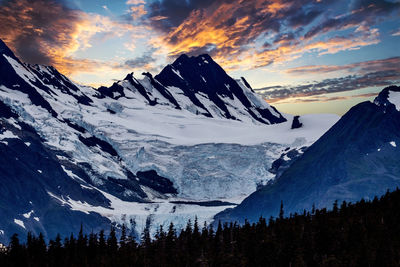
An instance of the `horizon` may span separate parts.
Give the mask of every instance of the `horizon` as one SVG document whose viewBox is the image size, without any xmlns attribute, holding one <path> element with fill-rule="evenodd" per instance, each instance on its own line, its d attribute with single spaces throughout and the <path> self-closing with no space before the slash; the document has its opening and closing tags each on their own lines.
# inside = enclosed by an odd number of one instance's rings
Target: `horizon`
<svg viewBox="0 0 400 267">
<path fill-rule="evenodd" d="M 108 86 L 132 72 L 140 74 L 145 71 L 155 74 L 182 54 L 193 55 L 208 54 L 235 79 L 243 76 L 258 93 L 281 112 L 299 115 L 310 113 L 335 113 L 341 115 L 357 103 L 373 99 L 385 86 L 400 84 L 400 53 L 398 49 L 400 42 L 400 0 L 368 0 L 336 1 L 310 0 L 287 1 L 283 0 L 259 1 L 220 1 L 126 0 L 122 1 L 38 0 L 0 0 L 0 22 L 4 25 L 0 31 L 0 37 L 23 62 L 53 66 L 72 80 L 92 87 Z"/>
</svg>

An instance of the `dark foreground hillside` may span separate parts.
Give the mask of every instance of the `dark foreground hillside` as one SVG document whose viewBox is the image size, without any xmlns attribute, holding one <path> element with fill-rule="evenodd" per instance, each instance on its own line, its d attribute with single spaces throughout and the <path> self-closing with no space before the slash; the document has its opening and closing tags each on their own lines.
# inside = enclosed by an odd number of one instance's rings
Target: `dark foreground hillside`
<svg viewBox="0 0 400 267">
<path fill-rule="evenodd" d="M 13 236 L 8 253 L 0 253 L 0 266 L 172 266 L 400 266 L 400 189 L 369 202 L 362 200 L 354 205 L 343 202 L 340 206 L 335 203 L 331 212 L 324 209 L 292 215 L 288 218 L 284 218 L 284 208 L 277 219 L 267 221 L 261 218 L 256 224 L 245 223 L 241 226 L 234 224 L 219 225 L 214 231 L 211 227 L 200 227 L 197 222 L 189 222 L 187 228 L 177 235 L 172 224 L 167 231 L 160 228 L 154 240 L 150 240 L 148 231 L 144 231 L 140 245 L 131 237 L 123 234 L 118 241 L 113 229 L 107 237 L 102 233 L 85 236 L 80 233 L 76 238 L 72 236 L 62 241 L 59 237 L 45 244 L 42 236 L 36 237 L 29 235 L 26 244 L 20 244 L 17 236 Z"/>
</svg>

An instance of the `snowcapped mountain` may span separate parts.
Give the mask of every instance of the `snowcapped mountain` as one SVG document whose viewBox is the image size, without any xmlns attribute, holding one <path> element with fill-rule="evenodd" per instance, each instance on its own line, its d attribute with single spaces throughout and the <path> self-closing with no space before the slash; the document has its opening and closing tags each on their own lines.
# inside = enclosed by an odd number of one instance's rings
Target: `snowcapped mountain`
<svg viewBox="0 0 400 267">
<path fill-rule="evenodd" d="M 140 80 L 136 79 L 132 73 L 127 75 L 125 79 L 113 84 L 110 88 L 104 87 L 99 88 L 100 98 L 109 97 L 116 100 L 120 98 L 137 99 L 142 101 L 151 106 L 161 105 L 174 107 L 179 110 L 183 109 L 195 114 L 216 118 L 224 118 L 243 121 L 256 121 L 261 123 L 270 124 L 285 122 L 287 120 L 276 109 L 268 104 L 257 96 L 245 79 L 236 81 L 226 74 L 224 70 L 216 63 L 212 59 L 209 55 L 202 55 L 198 57 L 189 57 L 183 54 L 172 64 L 164 68 L 161 73 L 154 77 L 149 73 L 143 73 L 144 78 Z"/>
<path fill-rule="evenodd" d="M 400 186 L 400 87 L 392 86 L 384 89 L 373 102 L 363 102 L 353 107 L 326 133 L 317 141 L 305 151 L 303 155 L 293 162 L 276 180 L 252 194 L 234 209 L 224 211 L 216 216 L 217 220 L 243 222 L 245 218 L 255 222 L 261 215 L 267 218 L 271 215 L 275 217 L 279 214 L 281 199 L 283 202 L 285 214 L 297 212 L 302 213 L 304 209 L 311 210 L 313 204 L 318 208 L 326 207 L 331 208 L 335 200 L 351 202 L 356 202 L 362 198 L 369 199 L 382 195 L 388 190 L 392 191 Z"/>
<path fill-rule="evenodd" d="M 281 114 L 252 91 L 246 80 L 233 80 L 207 55 L 196 57 L 182 56 L 155 76 L 145 72 L 139 80 L 132 74 L 108 87 L 93 88 L 76 84 L 50 66 L 23 64 L 0 40 L 0 182 L 0 213 L 7 215 L 0 218 L 0 241 L 6 241 L 12 233 L 43 232 L 49 238 L 59 233 L 67 235 L 78 230 L 81 222 L 86 230 L 107 229 L 110 222 L 119 225 L 123 223 L 138 233 L 147 225 L 155 227 L 173 221 L 178 227 L 197 215 L 200 221 L 210 221 L 215 214 L 236 204 L 275 176 L 269 170 L 273 162 L 289 147 L 300 151 L 311 144 L 336 122 L 339 117 L 332 115 L 308 115 L 295 119 L 301 127 L 292 129 L 293 116 Z"/>
</svg>

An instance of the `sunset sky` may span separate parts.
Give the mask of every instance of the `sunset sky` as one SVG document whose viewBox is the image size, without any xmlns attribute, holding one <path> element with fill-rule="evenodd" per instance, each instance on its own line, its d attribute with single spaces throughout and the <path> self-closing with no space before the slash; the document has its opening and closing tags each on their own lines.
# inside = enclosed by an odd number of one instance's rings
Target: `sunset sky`
<svg viewBox="0 0 400 267">
<path fill-rule="evenodd" d="M 350 107 L 359 102 L 372 99 L 384 87 L 391 84 L 400 85 L 400 0 L 300 0 L 296 1 L 276 0 L 244 0 L 240 1 L 224 0 L 78 0 L 63 1 L 47 0 L 0 0 L 0 38 L 7 43 L 24 62 L 52 65 L 75 81 L 97 87 L 101 85 L 111 85 L 115 79 L 121 79 L 133 70 L 140 79 L 142 71 L 149 71 L 155 74 L 182 53 L 193 55 L 208 53 L 234 77 L 244 76 L 254 88 L 281 111 L 296 114 L 323 112 L 343 114 Z"/>
</svg>

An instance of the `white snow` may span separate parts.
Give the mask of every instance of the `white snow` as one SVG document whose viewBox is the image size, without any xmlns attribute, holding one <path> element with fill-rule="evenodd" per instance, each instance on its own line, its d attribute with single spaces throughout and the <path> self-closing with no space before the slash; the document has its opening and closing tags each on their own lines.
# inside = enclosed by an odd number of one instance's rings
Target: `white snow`
<svg viewBox="0 0 400 267">
<path fill-rule="evenodd" d="M 17 124 L 19 123 L 13 118 L 8 118 L 10 119 L 5 119 L 5 120 L 19 130 L 22 130 L 21 126 Z"/>
<path fill-rule="evenodd" d="M 291 130 L 292 115 L 284 115 L 288 122 L 272 125 L 262 124 L 250 116 L 243 105 L 237 98 L 221 97 L 231 114 L 241 121 L 237 121 L 224 118 L 223 113 L 205 94 L 195 93 L 197 97 L 215 118 L 210 118 L 200 115 L 207 111 L 195 105 L 178 87 L 167 87 L 182 109 L 178 110 L 152 86 L 148 78 L 138 80 L 145 88 L 153 101 L 156 97 L 159 105 L 151 107 L 137 89 L 125 81 L 120 82 L 127 97 L 122 97 L 117 100 L 106 98 L 101 99 L 92 97 L 98 93 L 93 88 L 77 85 L 80 89 L 79 95 L 83 94 L 91 98 L 93 102 L 90 106 L 80 104 L 72 95 L 66 94 L 51 85 L 47 86 L 58 95 L 50 95 L 38 88 L 34 87 L 59 115 L 55 119 L 47 110 L 32 104 L 27 95 L 16 90 L 1 86 L 0 100 L 12 107 L 20 116 L 22 120 L 36 129 L 40 136 L 51 147 L 64 152 L 67 155 L 56 155 L 61 160 L 79 164 L 85 162 L 95 171 L 89 174 L 93 185 L 102 185 L 107 178 L 126 179 L 126 169 L 135 174 L 139 171 L 155 170 L 158 174 L 171 180 L 178 191 L 177 195 L 163 195 L 141 185 L 149 200 L 155 203 L 134 203 L 120 200 L 106 192 L 101 191 L 112 203 L 110 208 L 92 206 L 87 203 L 49 193 L 53 197 L 59 200 L 62 204 L 84 212 L 97 212 L 113 221 L 122 222 L 134 219 L 137 223 L 137 227 L 144 227 L 146 219 L 151 216 L 153 225 L 175 223 L 186 224 L 187 220 L 197 215 L 200 221 L 208 221 L 217 213 L 227 208 L 227 206 L 212 207 L 184 204 L 172 204 L 172 200 L 187 201 L 202 201 L 219 200 L 238 203 L 250 194 L 255 191 L 258 184 L 264 184 L 275 176 L 267 171 L 273 161 L 278 158 L 286 147 L 297 148 L 310 145 L 324 133 L 340 118 L 336 115 L 322 114 L 301 116 L 302 128 Z M 97 147 L 87 147 L 78 138 L 81 133 L 62 122 L 66 119 L 86 129 L 85 138 L 94 136 L 109 143 L 118 152 L 120 159 L 112 156 Z M 257 108 L 267 109 L 276 116 L 280 116 L 269 104 L 238 81 L 238 83 L 253 105 L 250 109 L 259 116 Z M 11 58 L 9 62 L 27 82 L 36 79 L 34 74 Z M 80 184 L 82 188 L 97 190 L 65 167 L 61 166 L 65 173 Z M 179 71 L 172 68 L 175 74 L 183 79 Z M 111 114 L 107 109 L 113 110 L 117 114 Z M 13 133 L 5 131 L 7 136 Z M 127 194 L 134 192 L 127 190 Z"/>
<path fill-rule="evenodd" d="M 30 142 L 25 142 L 25 144 L 28 148 L 31 144 Z"/>
<path fill-rule="evenodd" d="M 4 235 L 4 230 L 0 230 L 0 235 Z"/>
<path fill-rule="evenodd" d="M 65 166 L 61 165 L 62 168 L 65 173 L 70 177 L 75 180 L 85 183 L 85 181 L 78 176 L 76 175 L 71 171 L 67 169 L 66 168 Z M 57 157 L 59 157 L 58 154 Z"/>
<path fill-rule="evenodd" d="M 8 138 L 9 139 L 19 139 L 19 137 L 9 130 L 7 130 L 2 133 L 0 133 L 0 140 Z"/>
<path fill-rule="evenodd" d="M 181 75 L 179 71 L 180 70 L 177 70 L 172 67 L 171 66 L 172 71 L 183 80 L 184 79 Z"/>
<path fill-rule="evenodd" d="M 42 174 L 42 170 L 40 170 L 38 169 L 37 171 Z"/>
<path fill-rule="evenodd" d="M 20 64 L 14 59 L 4 54 L 3 55 L 7 60 L 13 68 L 18 75 L 30 84 L 31 84 L 30 81 L 36 81 L 36 79 L 34 75 L 25 68 L 26 67 Z"/>
<path fill-rule="evenodd" d="M 107 208 L 99 206 L 93 206 L 85 202 L 73 200 L 69 197 L 59 197 L 50 192 L 48 194 L 59 201 L 62 205 L 69 206 L 73 210 L 81 211 L 85 213 L 96 212 L 108 218 L 112 221 L 127 225 L 129 227 L 131 219 L 136 222 L 136 231 L 141 233 L 145 227 L 147 218 L 150 217 L 152 221 L 151 235 L 155 233 L 157 227 L 162 224 L 165 229 L 172 222 L 174 222 L 176 228 L 180 229 L 184 227 L 189 219 L 194 220 L 197 215 L 197 217 L 199 222 L 203 223 L 205 221 L 209 223 L 215 214 L 227 208 L 231 208 L 235 206 L 207 207 L 197 205 L 183 204 L 175 204 L 159 199 L 159 201 L 155 203 L 139 203 L 123 201 L 105 192 L 98 189 L 94 189 L 101 192 L 105 197 L 111 201 L 111 207 Z"/>
<path fill-rule="evenodd" d="M 25 229 L 26 229 L 24 224 L 23 221 L 16 219 L 14 219 L 14 223 L 24 228 Z"/>
<path fill-rule="evenodd" d="M 393 141 L 391 141 L 390 144 L 391 146 L 396 147 L 397 147 L 396 143 Z"/>
<path fill-rule="evenodd" d="M 24 214 L 23 215 L 24 217 L 28 219 L 28 218 L 32 217 L 31 216 L 34 212 L 34 210 L 31 210 L 31 211 Z"/>
<path fill-rule="evenodd" d="M 389 90 L 389 94 L 388 101 L 395 105 L 397 110 L 400 111 L 400 92 L 390 91 Z"/>
</svg>

